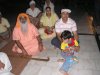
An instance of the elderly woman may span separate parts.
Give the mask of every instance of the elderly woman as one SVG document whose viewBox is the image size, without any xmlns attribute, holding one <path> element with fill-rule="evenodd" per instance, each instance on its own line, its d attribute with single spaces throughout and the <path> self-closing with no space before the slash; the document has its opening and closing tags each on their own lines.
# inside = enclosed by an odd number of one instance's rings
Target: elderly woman
<svg viewBox="0 0 100 75">
<path fill-rule="evenodd" d="M 50 38 L 55 36 L 55 34 L 54 30 L 55 24 L 58 19 L 58 17 L 56 13 L 52 12 L 50 7 L 46 7 L 45 12 L 42 16 L 40 20 L 41 29 L 40 27 L 39 32 L 40 34 L 42 39 Z"/>
<path fill-rule="evenodd" d="M 33 56 L 38 54 L 43 48 L 42 42 L 39 36 L 39 34 L 37 28 L 33 25 L 31 24 L 29 18 L 27 14 L 23 13 L 21 13 L 20 15 L 19 13 L 17 20 L 16 25 L 13 31 L 13 39 L 15 42 L 15 44 L 12 50 L 14 51 L 12 52 L 21 53 L 25 55 L 29 55 Z"/>
</svg>

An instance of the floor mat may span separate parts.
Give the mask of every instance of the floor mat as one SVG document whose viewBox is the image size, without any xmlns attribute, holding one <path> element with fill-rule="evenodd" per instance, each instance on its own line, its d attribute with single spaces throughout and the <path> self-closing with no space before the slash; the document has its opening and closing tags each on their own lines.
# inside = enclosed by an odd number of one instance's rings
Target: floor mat
<svg viewBox="0 0 100 75">
<path fill-rule="evenodd" d="M 30 59 L 25 59 L 16 57 L 12 57 L 15 55 L 14 54 L 11 50 L 13 45 L 14 45 L 14 42 L 12 40 L 10 41 L 4 46 L 2 47 L 4 48 L 0 49 L 1 52 L 5 52 L 8 56 L 11 62 L 12 66 L 12 71 L 10 71 L 16 75 L 20 75 L 20 74 Z M 10 56 L 11 55 L 13 56 Z"/>
</svg>

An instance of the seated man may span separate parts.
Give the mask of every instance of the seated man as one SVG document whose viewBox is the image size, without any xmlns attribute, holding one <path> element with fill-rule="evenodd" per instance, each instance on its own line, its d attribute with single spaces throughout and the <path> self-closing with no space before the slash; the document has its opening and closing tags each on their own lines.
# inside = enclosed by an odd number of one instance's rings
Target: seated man
<svg viewBox="0 0 100 75">
<path fill-rule="evenodd" d="M 14 26 L 13 35 L 13 40 L 15 41 L 15 45 L 14 45 L 12 50 L 14 51 L 12 52 L 19 53 L 20 53 L 24 55 L 28 55 L 33 56 L 38 54 L 43 48 L 42 42 L 39 36 L 39 34 L 37 28 L 32 24 L 30 22 L 28 15 L 24 13 L 20 13 L 22 14 L 19 14 L 17 20 L 15 28 Z"/>
<path fill-rule="evenodd" d="M 60 37 L 62 32 L 65 30 L 67 30 L 71 32 L 74 37 L 78 42 L 79 38 L 77 31 L 77 27 L 76 22 L 72 19 L 71 19 L 69 15 L 70 15 L 71 11 L 70 9 L 62 9 L 61 12 L 61 18 L 56 22 L 55 26 L 55 30 L 56 34 L 57 34 L 55 38 L 52 39 L 51 44 L 54 45 L 55 48 L 59 48 L 60 50 L 60 46 L 62 42 L 61 37 Z"/>
<path fill-rule="evenodd" d="M 26 12 L 29 16 L 31 23 L 33 23 L 38 29 L 39 27 L 39 21 L 42 14 L 40 10 L 36 7 L 35 6 L 36 2 L 35 4 L 35 1 L 31 0 L 29 4 L 30 6 L 31 7 L 27 9 Z"/>
<path fill-rule="evenodd" d="M 13 75 L 10 71 L 12 70 L 12 66 L 7 55 L 5 53 L 1 52 L 0 53 L 0 75 Z"/>
<path fill-rule="evenodd" d="M 58 17 L 56 13 L 52 12 L 50 7 L 46 7 L 45 12 L 42 16 L 40 20 L 40 24 L 41 28 L 40 27 L 39 32 L 40 34 L 42 39 L 50 38 L 55 36 L 56 35 L 54 31 L 55 24 L 58 19 Z"/>
<path fill-rule="evenodd" d="M 9 33 L 10 24 L 9 24 L 8 20 L 3 17 L 2 16 L 1 11 L 0 13 L 0 39 L 3 40 L 4 40 L 10 37 L 10 35 L 8 35 Z"/>
</svg>

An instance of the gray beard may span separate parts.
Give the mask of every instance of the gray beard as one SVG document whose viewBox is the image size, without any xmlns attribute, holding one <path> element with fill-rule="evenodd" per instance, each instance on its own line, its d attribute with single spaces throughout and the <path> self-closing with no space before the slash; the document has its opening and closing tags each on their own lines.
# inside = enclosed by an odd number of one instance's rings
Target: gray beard
<svg viewBox="0 0 100 75">
<path fill-rule="evenodd" d="M 21 26 L 21 30 L 23 33 L 27 33 L 28 29 L 28 23 L 27 22 L 23 23 L 20 22 Z"/>
</svg>

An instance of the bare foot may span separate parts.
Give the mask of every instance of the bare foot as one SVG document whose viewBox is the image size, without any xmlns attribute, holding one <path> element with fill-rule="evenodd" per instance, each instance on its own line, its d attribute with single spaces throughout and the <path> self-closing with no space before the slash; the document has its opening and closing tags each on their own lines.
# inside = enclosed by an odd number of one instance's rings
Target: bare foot
<svg viewBox="0 0 100 75">
<path fill-rule="evenodd" d="M 54 46 L 54 47 L 55 50 L 60 49 Z"/>
<path fill-rule="evenodd" d="M 46 47 L 43 46 L 43 50 L 46 50 Z"/>
<path fill-rule="evenodd" d="M 43 46 L 40 50 L 41 53 L 43 50 L 46 50 L 46 47 Z"/>
<path fill-rule="evenodd" d="M 68 72 L 66 72 L 62 70 L 61 73 L 64 75 L 69 75 Z"/>
<path fill-rule="evenodd" d="M 70 75 L 67 73 L 67 72 L 63 74 L 65 75 Z"/>
<path fill-rule="evenodd" d="M 54 46 L 54 49 L 58 48 Z"/>
</svg>

